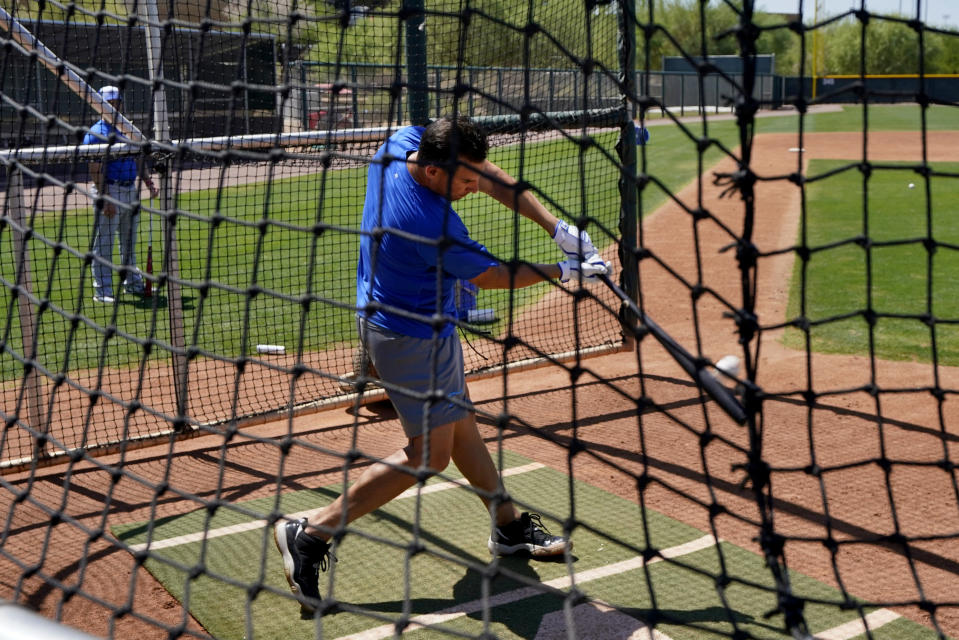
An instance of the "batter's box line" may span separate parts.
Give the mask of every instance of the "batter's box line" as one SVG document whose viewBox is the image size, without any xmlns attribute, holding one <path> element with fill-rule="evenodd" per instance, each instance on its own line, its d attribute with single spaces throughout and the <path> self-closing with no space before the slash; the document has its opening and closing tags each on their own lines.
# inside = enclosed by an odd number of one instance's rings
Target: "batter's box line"
<svg viewBox="0 0 959 640">
<path fill-rule="evenodd" d="M 544 594 L 544 588 L 560 590 L 573 586 L 573 576 L 563 576 L 534 587 L 524 587 L 492 596 L 486 599 L 478 599 L 410 619 L 406 629 L 434 627 L 467 615 L 496 607 L 503 606 Z M 709 534 L 692 541 L 661 550 L 658 556 L 648 561 L 641 556 L 574 574 L 577 585 L 616 575 L 667 559 L 672 559 L 717 546 L 722 541 Z M 866 632 L 866 627 L 871 631 L 902 617 L 888 609 L 879 609 L 859 618 L 816 634 L 812 640 L 848 640 Z M 336 640 L 380 640 L 395 636 L 396 624 L 386 624 L 374 628 L 341 637 Z M 637 619 L 635 632 L 629 636 L 629 640 L 673 640 L 670 636 L 648 627 Z M 588 599 L 588 604 L 610 607 L 608 603 L 598 599 Z"/>
<path fill-rule="evenodd" d="M 560 590 L 570 588 L 574 582 L 573 577 L 567 575 L 543 582 L 535 587 L 525 587 L 498 594 L 485 599 L 478 599 L 457 605 L 429 614 L 424 614 L 410 619 L 408 628 L 435 626 L 482 610 L 506 605 L 544 594 L 544 588 Z M 660 556 L 647 561 L 641 556 L 574 574 L 576 585 L 616 575 L 667 559 L 675 558 L 691 553 L 716 546 L 719 542 L 711 535 L 706 535 L 695 540 L 659 551 Z M 341 637 L 337 640 L 378 640 L 391 637 L 395 634 L 395 624 L 389 624 Z M 671 640 L 669 637 L 657 631 L 653 631 L 653 640 Z"/>
<path fill-rule="evenodd" d="M 151 551 L 179 546 L 225 536 L 237 534 L 266 527 L 269 523 L 263 519 L 256 520 L 178 536 L 170 538 L 142 543 L 130 544 L 129 548 L 131 552 Z M 410 489 L 399 495 L 396 499 L 404 499 L 451 489 L 470 487 L 466 480 L 453 480 Z M 501 477 L 508 477 L 542 469 L 546 466 L 538 462 L 528 464 L 503 470 Z M 291 520 L 295 520 L 306 516 L 316 509 L 289 514 L 285 517 Z"/>
</svg>

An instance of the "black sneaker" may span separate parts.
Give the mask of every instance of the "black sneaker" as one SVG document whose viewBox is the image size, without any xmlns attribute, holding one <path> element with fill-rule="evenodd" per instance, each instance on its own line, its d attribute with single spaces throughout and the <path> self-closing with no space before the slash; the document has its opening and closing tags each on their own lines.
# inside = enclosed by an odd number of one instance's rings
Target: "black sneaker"
<svg viewBox="0 0 959 640">
<path fill-rule="evenodd" d="M 488 547 L 491 554 L 507 555 L 525 551 L 534 556 L 549 556 L 561 554 L 567 549 L 572 549 L 572 543 L 568 538 L 551 535 L 543 524 L 539 514 L 523 512 L 520 518 L 506 525 L 494 528 L 493 535 L 489 538 Z"/>
<path fill-rule="evenodd" d="M 278 521 L 274 528 L 274 540 L 283 560 L 285 574 L 293 593 L 300 595 L 301 613 L 312 614 L 316 611 L 316 603 L 321 599 L 318 588 L 319 570 L 326 571 L 329 559 L 337 560 L 330 552 L 330 543 L 306 535 L 305 530 L 307 518 L 294 521 Z"/>
</svg>

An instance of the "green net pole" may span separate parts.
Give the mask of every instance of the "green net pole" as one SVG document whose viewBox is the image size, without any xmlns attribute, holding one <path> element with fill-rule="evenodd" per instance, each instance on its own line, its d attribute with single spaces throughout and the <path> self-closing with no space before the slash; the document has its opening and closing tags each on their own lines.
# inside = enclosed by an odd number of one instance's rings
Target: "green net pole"
<svg viewBox="0 0 959 640">
<path fill-rule="evenodd" d="M 633 301 L 638 301 L 639 286 L 638 277 L 638 261 L 634 250 L 637 244 L 638 207 L 637 186 L 637 144 L 636 127 L 631 117 L 630 98 L 636 95 L 635 70 L 636 49 L 635 30 L 635 0 L 620 0 L 619 19 L 620 23 L 618 49 L 620 64 L 620 77 L 622 96 L 622 123 L 617 149 L 622 167 L 619 183 L 621 201 L 620 224 L 619 230 L 621 235 L 620 258 L 622 269 L 620 279 L 623 290 Z"/>
<path fill-rule="evenodd" d="M 37 368 L 39 356 L 35 335 L 36 317 L 32 300 L 33 294 L 29 252 L 29 241 L 31 234 L 28 228 L 23 176 L 19 169 L 10 164 L 8 168 L 8 201 L 9 215 L 13 222 L 12 233 L 16 275 L 15 279 L 24 364 L 21 391 L 17 404 L 16 413 L 22 422 L 35 430 L 37 434 L 47 434 L 50 422 L 42 420 L 43 413 Z M 34 459 L 38 459 L 44 455 L 46 448 L 46 437 L 34 436 Z"/>
<path fill-rule="evenodd" d="M 408 108 L 411 123 L 415 125 L 426 125 L 429 121 L 429 101 L 427 87 L 428 80 L 424 4 L 423 0 L 404 0 L 403 5 L 404 14 L 408 16 L 406 20 L 407 85 L 408 89 Z"/>
<path fill-rule="evenodd" d="M 164 252 L 162 261 L 167 299 L 167 307 L 170 325 L 170 341 L 173 348 L 173 373 L 178 415 L 185 416 L 188 409 L 188 377 L 189 359 L 186 355 L 186 340 L 182 301 L 175 221 L 169 214 L 175 207 L 169 167 L 164 161 L 156 167 L 158 172 L 161 209 L 165 214 L 162 219 Z M 163 63 L 164 44 L 159 26 L 159 16 L 157 0 L 149 0 L 139 4 L 140 18 L 146 23 L 146 52 L 148 64 L 148 72 L 152 88 L 155 140 L 164 143 L 170 142 L 169 116 L 164 82 Z M 155 215 L 153 211 L 147 211 L 149 216 Z"/>
</svg>

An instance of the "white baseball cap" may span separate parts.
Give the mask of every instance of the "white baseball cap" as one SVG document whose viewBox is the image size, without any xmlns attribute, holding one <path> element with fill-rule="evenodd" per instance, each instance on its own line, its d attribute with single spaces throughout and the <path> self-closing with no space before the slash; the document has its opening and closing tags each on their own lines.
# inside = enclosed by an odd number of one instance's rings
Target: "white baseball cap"
<svg viewBox="0 0 959 640">
<path fill-rule="evenodd" d="M 112 86 L 106 86 L 100 89 L 99 93 L 104 100 L 122 100 L 122 98 L 119 87 Z"/>
</svg>

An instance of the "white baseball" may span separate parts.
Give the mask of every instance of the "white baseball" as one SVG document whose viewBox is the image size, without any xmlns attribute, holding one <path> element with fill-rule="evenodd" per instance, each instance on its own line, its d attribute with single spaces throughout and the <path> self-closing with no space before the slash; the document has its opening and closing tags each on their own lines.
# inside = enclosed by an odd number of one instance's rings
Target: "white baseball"
<svg viewBox="0 0 959 640">
<path fill-rule="evenodd" d="M 726 374 L 733 377 L 739 377 L 741 363 L 740 358 L 734 355 L 726 355 L 717 362 L 715 366 L 717 370 L 721 371 Z"/>
<path fill-rule="evenodd" d="M 908 186 L 909 189 L 913 189 L 915 188 L 915 184 L 913 183 L 909 183 Z"/>
</svg>

